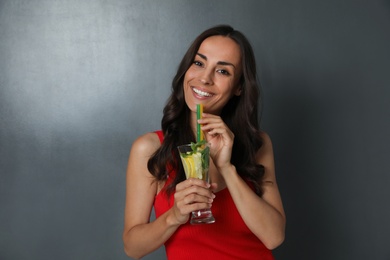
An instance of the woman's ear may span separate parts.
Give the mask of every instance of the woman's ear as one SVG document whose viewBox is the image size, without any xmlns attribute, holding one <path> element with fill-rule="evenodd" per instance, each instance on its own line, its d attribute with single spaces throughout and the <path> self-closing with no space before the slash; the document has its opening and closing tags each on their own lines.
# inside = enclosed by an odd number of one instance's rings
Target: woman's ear
<svg viewBox="0 0 390 260">
<path fill-rule="evenodd" d="M 235 96 L 240 96 L 241 94 L 242 88 L 240 84 L 236 89 L 234 93 Z"/>
<path fill-rule="evenodd" d="M 243 86 L 245 82 L 244 76 L 242 74 L 241 76 L 238 82 L 237 81 L 237 86 L 234 92 L 235 97 L 236 96 L 240 96 L 242 92 Z"/>
</svg>

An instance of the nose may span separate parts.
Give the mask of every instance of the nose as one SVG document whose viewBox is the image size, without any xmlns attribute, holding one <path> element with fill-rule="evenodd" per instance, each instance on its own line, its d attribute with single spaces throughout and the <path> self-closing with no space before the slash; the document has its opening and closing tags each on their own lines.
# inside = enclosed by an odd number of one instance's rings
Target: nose
<svg viewBox="0 0 390 260">
<path fill-rule="evenodd" d="M 212 75 L 212 71 L 210 70 L 204 70 L 204 71 L 201 76 L 200 79 L 201 83 L 205 85 L 212 85 L 213 83 Z"/>
</svg>

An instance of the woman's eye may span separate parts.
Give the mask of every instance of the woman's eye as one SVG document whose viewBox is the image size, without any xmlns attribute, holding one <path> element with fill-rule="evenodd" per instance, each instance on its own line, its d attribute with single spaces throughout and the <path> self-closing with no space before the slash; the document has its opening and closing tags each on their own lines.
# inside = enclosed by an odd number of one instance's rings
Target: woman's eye
<svg viewBox="0 0 390 260">
<path fill-rule="evenodd" d="M 202 63 L 198 61 L 194 61 L 193 64 L 197 66 L 202 66 L 203 64 Z"/>
<path fill-rule="evenodd" d="M 227 70 L 221 69 L 219 70 L 218 71 L 218 72 L 224 75 L 230 75 L 230 74 Z"/>
</svg>

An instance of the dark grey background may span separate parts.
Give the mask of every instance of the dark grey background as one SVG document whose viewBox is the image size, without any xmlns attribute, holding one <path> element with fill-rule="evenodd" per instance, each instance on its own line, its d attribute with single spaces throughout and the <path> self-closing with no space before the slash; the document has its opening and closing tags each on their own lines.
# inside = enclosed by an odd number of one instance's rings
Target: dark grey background
<svg viewBox="0 0 390 260">
<path fill-rule="evenodd" d="M 275 252 L 276 259 L 368 259 L 389 260 L 390 214 L 389 164 L 390 154 L 390 77 L 390 1 L 368 0 L 228 1 L 138 1 L 116 0 L 104 1 L 2 0 L 0 7 L 0 259 L 126 259 L 122 247 L 122 234 L 126 163 L 132 141 L 141 134 L 160 128 L 161 112 L 169 93 L 171 80 L 182 56 L 194 37 L 205 29 L 216 24 L 227 23 L 244 32 L 253 44 L 264 94 L 263 127 L 274 141 L 277 175 L 288 219 L 286 241 Z M 144 259 L 165 259 L 164 251 L 160 249 Z"/>
</svg>

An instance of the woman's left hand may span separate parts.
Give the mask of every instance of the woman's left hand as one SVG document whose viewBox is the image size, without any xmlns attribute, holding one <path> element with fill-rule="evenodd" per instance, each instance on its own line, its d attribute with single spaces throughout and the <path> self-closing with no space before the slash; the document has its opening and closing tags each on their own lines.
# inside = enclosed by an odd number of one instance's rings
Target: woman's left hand
<svg viewBox="0 0 390 260">
<path fill-rule="evenodd" d="M 231 156 L 234 138 L 233 132 L 229 129 L 220 116 L 213 115 L 211 114 L 203 113 L 202 119 L 198 120 L 198 124 L 200 122 L 202 131 L 204 131 L 206 140 L 210 145 L 210 155 L 214 163 L 217 168 L 223 168 L 231 165 Z"/>
</svg>

